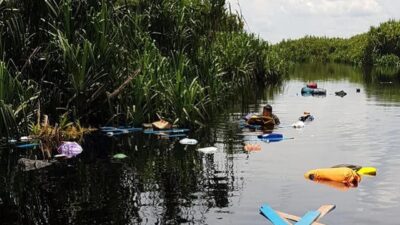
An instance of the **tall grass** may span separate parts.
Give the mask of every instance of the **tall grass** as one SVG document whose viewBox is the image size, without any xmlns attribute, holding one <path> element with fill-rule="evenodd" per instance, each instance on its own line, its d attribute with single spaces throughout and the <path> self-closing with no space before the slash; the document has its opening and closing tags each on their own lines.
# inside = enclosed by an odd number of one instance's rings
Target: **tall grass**
<svg viewBox="0 0 400 225">
<path fill-rule="evenodd" d="M 8 75 L 27 87 L 37 83 L 37 90 L 27 93 L 35 97 L 40 89 L 38 100 L 43 114 L 49 114 L 51 119 L 67 113 L 74 120 L 78 120 L 95 125 L 110 122 L 138 124 L 156 119 L 160 116 L 173 122 L 181 124 L 201 124 L 207 120 L 212 111 L 218 109 L 227 96 L 234 94 L 236 90 L 252 82 L 256 83 L 261 81 L 265 84 L 276 82 L 285 71 L 285 65 L 268 44 L 255 36 L 244 32 L 242 18 L 227 9 L 225 0 L 210 1 L 138 0 L 115 1 L 111 0 L 92 1 L 62 0 L 12 1 L 1 2 L 0 25 L 0 54 L 8 65 Z M 3 102 L 13 111 L 30 97 L 25 95 L 19 102 Z M 31 106 L 37 104 L 31 101 L 29 105 L 30 114 L 34 110 Z M 132 74 L 138 70 L 139 74 L 132 78 Z M 15 121 L 19 123 L 22 118 L 18 117 Z M 16 92 L 18 96 L 23 94 Z"/>
<path fill-rule="evenodd" d="M 38 96 L 37 86 L 31 81 L 19 81 L 18 77 L 12 77 L 8 70 L 7 66 L 4 62 L 0 61 L 0 137 L 13 137 L 17 136 L 21 132 L 27 132 L 27 126 L 32 118 L 33 110 L 33 105 Z"/>
</svg>

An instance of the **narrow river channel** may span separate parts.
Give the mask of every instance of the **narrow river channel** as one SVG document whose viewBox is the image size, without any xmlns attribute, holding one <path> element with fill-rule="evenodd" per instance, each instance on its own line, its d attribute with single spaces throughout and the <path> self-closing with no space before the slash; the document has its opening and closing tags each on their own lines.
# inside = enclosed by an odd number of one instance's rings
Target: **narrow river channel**
<svg viewBox="0 0 400 225">
<path fill-rule="evenodd" d="M 295 67 L 290 76 L 279 88 L 269 89 L 246 98 L 246 104 L 241 96 L 215 119 L 207 129 L 191 133 L 190 136 L 199 140 L 198 146 L 181 146 L 177 140 L 161 139 L 141 134 L 123 137 L 110 137 L 100 136 L 88 137 L 83 144 L 84 154 L 66 163 L 35 171 L 23 172 L 16 169 L 16 159 L 31 153 L 5 149 L 0 149 L 0 224 L 206 224 L 264 225 L 269 223 L 259 212 L 260 204 L 267 203 L 276 209 L 299 216 L 324 204 L 336 204 L 336 209 L 320 221 L 328 225 L 361 224 L 399 225 L 397 216 L 400 211 L 400 85 L 398 77 L 373 74 L 367 75 L 349 66 L 328 64 L 324 65 L 300 65 Z M 273 105 L 274 113 L 280 117 L 283 126 L 274 131 L 295 139 L 274 143 L 261 143 L 261 152 L 246 153 L 243 149 L 244 143 L 254 143 L 248 130 L 239 128 L 239 119 L 248 112 L 260 112 L 266 103 Z M 344 163 L 376 167 L 378 171 L 377 177 L 364 177 L 357 188 L 340 189 L 307 180 L 303 176 L 308 170 L 327 167 Z M 316 81 L 319 87 L 327 89 L 326 97 L 301 96 L 300 89 L 309 81 Z M 301 129 L 294 129 L 286 126 L 297 121 L 304 111 L 310 112 L 316 119 Z M 207 155 L 196 151 L 199 147 L 218 146 L 217 153 Z M 124 152 L 129 157 L 123 160 L 112 160 L 111 155 Z M 348 93 L 344 98 L 335 96 L 334 92 L 342 90 Z"/>
</svg>

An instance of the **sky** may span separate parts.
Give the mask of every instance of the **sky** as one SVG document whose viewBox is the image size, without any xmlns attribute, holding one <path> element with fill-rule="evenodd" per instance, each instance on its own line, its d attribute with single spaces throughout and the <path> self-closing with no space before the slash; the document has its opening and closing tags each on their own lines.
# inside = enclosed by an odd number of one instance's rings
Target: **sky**
<svg viewBox="0 0 400 225">
<path fill-rule="evenodd" d="M 392 19 L 400 19 L 400 0 L 227 0 L 233 10 L 241 13 L 246 21 L 246 30 L 260 35 L 264 39 L 275 44 L 283 39 L 295 39 L 307 35 L 337 37 L 348 37 L 368 31 L 371 26 L 376 26 L 385 21 Z"/>
</svg>

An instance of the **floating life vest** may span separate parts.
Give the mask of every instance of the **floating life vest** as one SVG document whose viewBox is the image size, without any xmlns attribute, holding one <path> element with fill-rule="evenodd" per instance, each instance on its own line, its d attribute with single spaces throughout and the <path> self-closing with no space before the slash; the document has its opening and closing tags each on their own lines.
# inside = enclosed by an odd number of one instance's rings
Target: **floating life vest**
<svg viewBox="0 0 400 225">
<path fill-rule="evenodd" d="M 313 89 L 317 88 L 317 83 L 313 82 L 311 82 L 306 85 L 308 88 L 312 88 Z"/>
<path fill-rule="evenodd" d="M 325 180 L 338 182 L 350 184 L 354 184 L 360 182 L 362 178 L 352 169 L 343 167 L 341 168 L 329 168 L 317 169 L 309 171 L 304 175 L 306 179 L 315 180 L 313 181 Z"/>
</svg>

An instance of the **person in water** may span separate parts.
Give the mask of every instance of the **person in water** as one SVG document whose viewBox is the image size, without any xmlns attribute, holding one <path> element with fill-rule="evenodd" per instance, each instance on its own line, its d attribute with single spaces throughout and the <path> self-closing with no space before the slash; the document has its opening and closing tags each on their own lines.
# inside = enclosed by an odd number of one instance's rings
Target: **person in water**
<svg viewBox="0 0 400 225">
<path fill-rule="evenodd" d="M 248 124 L 253 125 L 260 125 L 264 128 L 263 129 L 273 130 L 273 129 L 275 126 L 280 124 L 280 120 L 279 119 L 276 115 L 272 113 L 272 106 L 268 104 L 269 105 L 264 106 L 262 115 L 257 116 L 253 116 L 247 120 Z"/>
<path fill-rule="evenodd" d="M 266 117 L 271 117 L 273 119 L 274 123 L 274 125 L 278 125 L 280 124 L 280 120 L 279 119 L 276 115 L 272 113 L 272 106 L 268 104 L 265 107 L 264 105 L 263 112 L 263 116 Z"/>
</svg>

